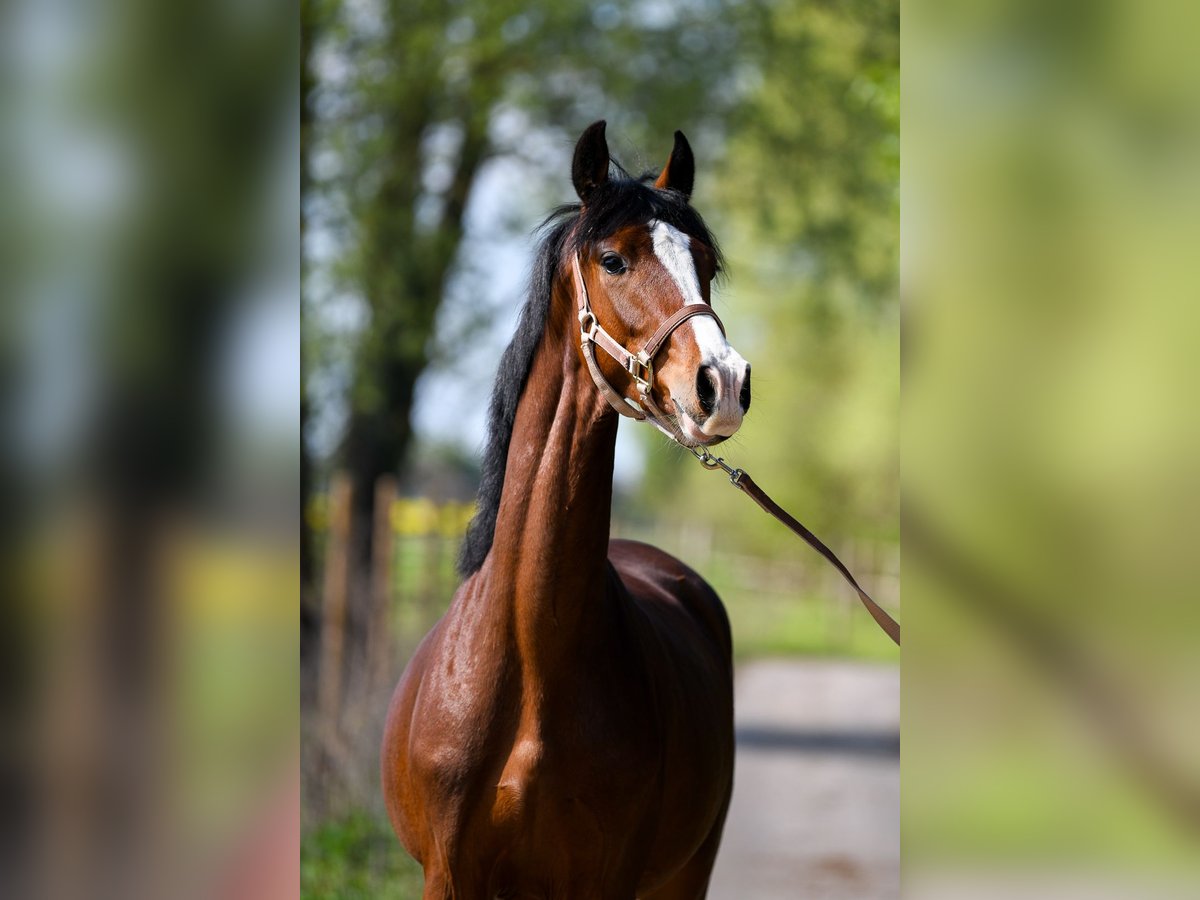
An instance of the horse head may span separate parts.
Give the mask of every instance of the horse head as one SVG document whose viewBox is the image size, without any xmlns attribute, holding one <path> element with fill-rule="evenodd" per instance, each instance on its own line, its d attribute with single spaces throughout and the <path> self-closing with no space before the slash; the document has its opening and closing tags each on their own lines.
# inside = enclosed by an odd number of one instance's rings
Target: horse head
<svg viewBox="0 0 1200 900">
<path fill-rule="evenodd" d="M 575 148 L 572 177 L 582 208 L 570 247 L 581 333 L 580 350 L 599 389 L 620 413 L 649 421 L 685 447 L 711 446 L 736 433 L 750 404 L 750 365 L 727 341 L 722 324 L 711 307 L 711 285 L 720 268 L 720 254 L 702 219 L 689 204 L 694 180 L 694 156 L 685 136 L 676 131 L 674 146 L 662 171 L 637 178 L 612 177 L 603 120 L 584 131 Z"/>
</svg>

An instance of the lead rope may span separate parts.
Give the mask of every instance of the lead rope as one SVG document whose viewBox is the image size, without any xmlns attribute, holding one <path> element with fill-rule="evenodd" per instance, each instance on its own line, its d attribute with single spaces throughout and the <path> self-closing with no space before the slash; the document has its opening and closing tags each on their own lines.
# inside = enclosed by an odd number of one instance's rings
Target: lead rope
<svg viewBox="0 0 1200 900">
<path fill-rule="evenodd" d="M 900 642 L 900 624 L 876 603 L 858 583 L 849 570 L 827 546 L 802 524 L 771 499 L 743 469 L 730 467 L 721 457 L 713 456 L 704 448 L 692 448 L 688 449 L 707 470 L 723 470 L 729 477 L 730 483 L 752 499 L 757 505 L 792 531 L 833 565 L 856 592 L 864 606 L 883 631 L 899 646 Z"/>
</svg>

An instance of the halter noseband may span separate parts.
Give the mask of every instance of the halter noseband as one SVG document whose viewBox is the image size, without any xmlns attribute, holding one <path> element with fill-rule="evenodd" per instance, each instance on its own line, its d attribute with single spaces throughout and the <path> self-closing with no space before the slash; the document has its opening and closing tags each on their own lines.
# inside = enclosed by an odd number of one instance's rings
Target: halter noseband
<svg viewBox="0 0 1200 900">
<path fill-rule="evenodd" d="M 634 353 L 625 348 L 601 326 L 591 308 L 589 297 L 580 266 L 578 254 L 572 254 L 572 266 L 577 296 L 581 349 L 590 374 L 596 386 L 609 405 L 622 415 L 638 420 L 645 420 L 649 415 L 665 429 L 670 429 L 677 442 L 682 435 L 652 398 L 654 375 L 653 361 L 656 355 L 676 328 L 691 317 L 703 315 L 713 317 L 724 336 L 726 330 L 714 309 L 706 303 L 690 303 L 678 310 L 662 323 L 639 352 Z M 629 373 L 637 386 L 640 408 L 616 391 L 603 375 L 596 361 L 594 346 L 599 346 Z"/>
</svg>

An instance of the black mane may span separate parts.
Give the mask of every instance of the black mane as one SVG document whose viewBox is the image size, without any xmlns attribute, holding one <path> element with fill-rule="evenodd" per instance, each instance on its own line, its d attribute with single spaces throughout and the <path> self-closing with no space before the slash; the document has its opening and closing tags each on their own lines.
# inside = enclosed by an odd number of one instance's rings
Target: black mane
<svg viewBox="0 0 1200 900">
<path fill-rule="evenodd" d="M 658 219 L 711 246 L 720 261 L 720 250 L 700 215 L 691 207 L 684 196 L 676 191 L 654 189 L 652 172 L 635 179 L 613 162 L 614 174 L 591 194 L 586 210 L 579 203 L 566 204 L 555 209 L 538 228 L 545 233 L 535 259 L 528 294 L 513 339 L 501 357 L 491 399 L 476 513 L 469 526 L 460 551 L 457 567 L 464 579 L 479 570 L 492 546 L 516 410 L 546 323 L 554 282 L 566 250 L 577 252 L 623 227 Z"/>
</svg>

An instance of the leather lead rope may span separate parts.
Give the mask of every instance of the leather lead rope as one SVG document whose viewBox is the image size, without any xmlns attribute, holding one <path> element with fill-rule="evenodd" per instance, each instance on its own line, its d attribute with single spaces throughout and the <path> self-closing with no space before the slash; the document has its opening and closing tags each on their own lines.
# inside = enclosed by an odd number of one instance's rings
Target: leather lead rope
<svg viewBox="0 0 1200 900">
<path fill-rule="evenodd" d="M 781 507 L 743 470 L 729 467 L 722 458 L 713 456 L 703 449 L 688 448 L 707 469 L 714 470 L 720 468 L 728 474 L 730 483 L 749 497 L 761 508 L 798 536 L 833 565 L 856 592 L 865 608 L 882 630 L 899 646 L 900 642 L 900 624 L 877 604 L 858 583 L 852 574 L 836 555 L 813 533 Z"/>
</svg>

